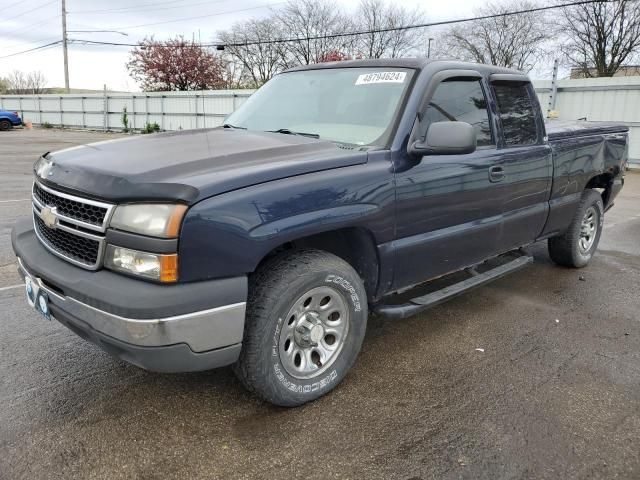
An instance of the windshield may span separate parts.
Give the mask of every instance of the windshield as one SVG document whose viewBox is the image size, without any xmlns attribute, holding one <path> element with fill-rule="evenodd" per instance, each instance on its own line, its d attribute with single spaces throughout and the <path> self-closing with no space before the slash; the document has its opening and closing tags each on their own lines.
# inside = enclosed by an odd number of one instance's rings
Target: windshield
<svg viewBox="0 0 640 480">
<path fill-rule="evenodd" d="M 339 68 L 334 69 L 304 70 L 277 75 L 255 93 L 224 122 L 230 126 L 262 131 L 279 131 L 285 134 L 304 134 L 331 141 L 360 145 L 386 145 L 401 104 L 413 74 L 413 70 L 376 68 Z"/>
</svg>

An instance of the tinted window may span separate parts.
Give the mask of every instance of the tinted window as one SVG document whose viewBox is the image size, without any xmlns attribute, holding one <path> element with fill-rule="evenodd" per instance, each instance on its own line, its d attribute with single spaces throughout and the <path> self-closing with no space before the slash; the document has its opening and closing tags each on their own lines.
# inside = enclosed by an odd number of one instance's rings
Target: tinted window
<svg viewBox="0 0 640 480">
<path fill-rule="evenodd" d="M 525 145 L 537 143 L 538 137 L 534 110 L 529 91 L 526 85 L 518 84 L 504 84 L 502 85 L 494 85 L 494 89 L 498 105 L 505 143 L 507 145 Z"/>
<path fill-rule="evenodd" d="M 437 88 L 425 114 L 425 121 L 423 122 L 421 134 L 425 135 L 430 123 L 446 121 L 461 121 L 469 123 L 474 126 L 477 136 L 477 146 L 493 145 L 491 131 L 485 97 L 479 81 L 454 80 L 441 83 Z"/>
</svg>

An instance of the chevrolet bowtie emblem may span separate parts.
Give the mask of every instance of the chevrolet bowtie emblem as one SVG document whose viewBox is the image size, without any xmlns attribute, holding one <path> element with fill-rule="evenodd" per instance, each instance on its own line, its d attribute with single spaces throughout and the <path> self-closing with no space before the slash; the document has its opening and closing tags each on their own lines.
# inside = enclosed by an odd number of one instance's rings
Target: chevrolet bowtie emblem
<svg viewBox="0 0 640 480">
<path fill-rule="evenodd" d="M 58 217 L 56 211 L 56 207 L 43 207 L 40 213 L 40 216 L 43 221 L 47 227 L 53 229 L 57 228 Z"/>
</svg>

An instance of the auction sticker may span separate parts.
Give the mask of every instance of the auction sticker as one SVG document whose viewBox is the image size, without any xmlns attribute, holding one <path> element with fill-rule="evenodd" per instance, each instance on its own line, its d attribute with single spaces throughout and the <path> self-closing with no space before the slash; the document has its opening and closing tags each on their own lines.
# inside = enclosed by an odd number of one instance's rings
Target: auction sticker
<svg viewBox="0 0 640 480">
<path fill-rule="evenodd" d="M 362 85 L 384 83 L 404 83 L 406 76 L 406 72 L 391 72 L 379 72 L 364 74 L 359 75 L 354 85 Z"/>
</svg>

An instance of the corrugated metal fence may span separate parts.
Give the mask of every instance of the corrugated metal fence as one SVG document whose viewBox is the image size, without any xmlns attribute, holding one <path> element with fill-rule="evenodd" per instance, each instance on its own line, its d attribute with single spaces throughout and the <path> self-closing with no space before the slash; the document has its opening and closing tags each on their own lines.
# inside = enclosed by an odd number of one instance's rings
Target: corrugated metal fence
<svg viewBox="0 0 640 480">
<path fill-rule="evenodd" d="M 0 96 L 0 108 L 19 111 L 25 119 L 37 124 L 47 123 L 57 126 L 112 130 L 122 129 L 122 114 L 126 106 L 130 129 L 143 129 L 146 123 L 156 123 L 164 130 L 188 129 L 219 126 L 223 119 L 251 95 L 252 90 L 221 90 L 210 91 L 139 93 L 119 93 L 95 94 Z M 640 77 L 616 77 L 608 78 L 558 80 L 555 110 L 559 118 L 565 120 L 585 119 L 593 121 L 613 121 L 626 123 L 631 129 L 630 157 L 634 163 L 640 163 Z M 533 81 L 543 109 L 547 111 L 551 90 L 551 80 Z"/>
<path fill-rule="evenodd" d="M 568 120 L 585 119 L 591 121 L 608 121 L 627 124 L 630 128 L 630 142 L 629 157 L 636 165 L 640 164 L 640 76 L 634 77 L 620 77 L 561 80 L 557 82 L 557 92 L 555 109 L 560 120 Z M 551 80 L 533 81 L 542 107 L 546 113 L 551 92 Z"/>
<path fill-rule="evenodd" d="M 219 126 L 227 115 L 232 112 L 252 94 L 253 90 L 222 90 L 214 91 L 84 94 L 52 95 L 14 95 L 0 96 L 0 108 L 20 112 L 22 117 L 36 125 L 47 123 L 57 126 L 106 130 L 119 130 L 123 128 L 122 117 L 126 107 L 130 129 L 136 130 L 144 128 L 147 123 L 157 123 L 162 130 L 190 129 Z"/>
</svg>

